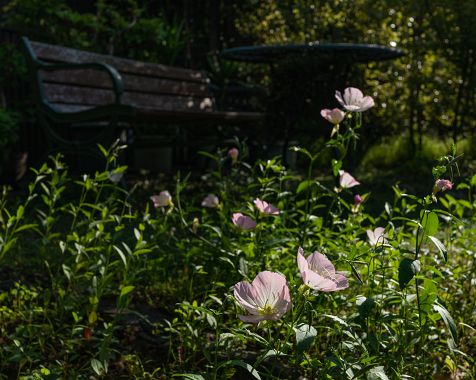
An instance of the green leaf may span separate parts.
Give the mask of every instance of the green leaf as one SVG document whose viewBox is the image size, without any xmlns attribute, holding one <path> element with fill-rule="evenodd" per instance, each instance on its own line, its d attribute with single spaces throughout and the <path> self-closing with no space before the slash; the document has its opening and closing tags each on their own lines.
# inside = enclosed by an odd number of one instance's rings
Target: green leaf
<svg viewBox="0 0 476 380">
<path fill-rule="evenodd" d="M 296 192 L 296 194 L 298 194 L 305 190 L 311 186 L 316 182 L 312 180 L 304 180 L 306 181 L 302 181 L 298 186 Z"/>
<path fill-rule="evenodd" d="M 432 211 L 431 212 L 427 211 L 422 211 L 421 218 L 421 224 L 423 228 L 418 230 L 418 240 L 417 245 L 420 246 L 424 238 L 428 237 L 429 235 L 433 236 L 437 234 L 439 224 L 438 217 L 436 213 Z"/>
<path fill-rule="evenodd" d="M 440 240 L 433 236 L 428 236 L 428 237 L 435 245 L 438 249 L 439 251 L 442 255 L 446 263 L 448 261 L 447 250 L 443 244 Z"/>
<path fill-rule="evenodd" d="M 300 323 L 294 328 L 296 335 L 296 346 L 298 354 L 308 350 L 312 345 L 317 335 L 317 330 L 313 327 L 304 323 Z"/>
<path fill-rule="evenodd" d="M 104 373 L 105 369 L 103 365 L 99 360 L 95 359 L 91 359 L 91 366 L 95 373 L 100 376 L 101 375 Z"/>
<path fill-rule="evenodd" d="M 437 298 L 437 288 L 433 280 L 428 279 L 424 279 L 423 284 L 424 289 L 420 297 L 420 308 L 425 314 L 429 314 L 431 310 L 433 305 Z"/>
<path fill-rule="evenodd" d="M 136 286 L 126 286 L 121 289 L 120 297 L 122 297 L 126 295 L 132 291 L 135 287 Z"/>
<path fill-rule="evenodd" d="M 230 363 L 235 366 L 239 366 L 247 370 L 255 379 L 260 380 L 261 380 L 261 378 L 258 372 L 249 364 L 241 360 L 231 360 Z"/>
<path fill-rule="evenodd" d="M 338 176 L 340 170 L 342 166 L 342 161 L 339 161 L 333 158 L 331 162 L 334 176 Z"/>
<path fill-rule="evenodd" d="M 175 374 L 171 376 L 174 377 L 181 377 L 190 380 L 205 380 L 205 379 L 202 375 L 194 374 Z"/>
<path fill-rule="evenodd" d="M 367 374 L 367 380 L 389 380 L 389 379 L 385 373 L 384 368 L 383 366 L 378 366 L 378 367 L 371 368 Z"/>
<path fill-rule="evenodd" d="M 453 339 L 456 344 L 458 343 L 458 338 L 457 329 L 453 319 L 447 309 L 440 304 L 436 302 L 433 306 L 433 309 L 439 313 L 446 325 Z"/>
<path fill-rule="evenodd" d="M 420 264 L 418 260 L 408 259 L 410 258 L 405 258 L 401 260 L 399 267 L 398 277 L 400 289 L 403 290 L 407 284 L 411 281 L 420 268 Z"/>
</svg>

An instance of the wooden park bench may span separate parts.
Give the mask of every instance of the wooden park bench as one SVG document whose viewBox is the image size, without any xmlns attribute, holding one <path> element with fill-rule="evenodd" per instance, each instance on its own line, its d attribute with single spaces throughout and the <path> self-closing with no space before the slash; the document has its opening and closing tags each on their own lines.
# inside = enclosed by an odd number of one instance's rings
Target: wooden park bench
<svg viewBox="0 0 476 380">
<path fill-rule="evenodd" d="M 189 128 L 207 125 L 254 125 L 263 119 L 263 114 L 258 112 L 219 111 L 206 72 L 143 62 L 32 41 L 23 36 L 22 43 L 27 57 L 37 115 L 48 136 L 48 151 L 74 152 L 81 154 L 94 154 L 97 150 L 96 143 L 108 144 L 115 140 L 125 128 L 134 131 L 135 127 L 142 124 L 185 125 Z"/>
</svg>

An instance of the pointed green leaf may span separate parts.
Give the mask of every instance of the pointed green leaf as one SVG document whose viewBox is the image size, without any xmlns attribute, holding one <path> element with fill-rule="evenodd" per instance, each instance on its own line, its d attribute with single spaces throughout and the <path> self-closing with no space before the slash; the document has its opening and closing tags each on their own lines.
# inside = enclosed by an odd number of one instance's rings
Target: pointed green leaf
<svg viewBox="0 0 476 380">
<path fill-rule="evenodd" d="M 300 323 L 294 328 L 296 335 L 296 347 L 298 354 L 308 350 L 312 345 L 317 335 L 317 330 L 313 327 L 304 323 Z"/>
<path fill-rule="evenodd" d="M 247 363 L 241 360 L 231 360 L 231 362 L 230 363 L 235 366 L 239 366 L 247 370 L 255 379 L 260 380 L 261 380 L 261 378 L 259 374 L 254 367 Z"/>
<path fill-rule="evenodd" d="M 453 339 L 456 344 L 458 343 L 458 338 L 457 329 L 453 319 L 447 309 L 440 304 L 436 302 L 433 306 L 434 310 L 438 312 L 442 318 L 446 325 Z"/>
<path fill-rule="evenodd" d="M 446 263 L 448 259 L 447 253 L 447 250 L 443 244 L 440 240 L 433 236 L 428 236 L 428 237 L 435 245 L 438 249 L 439 251 L 442 255 L 445 261 Z"/>
</svg>

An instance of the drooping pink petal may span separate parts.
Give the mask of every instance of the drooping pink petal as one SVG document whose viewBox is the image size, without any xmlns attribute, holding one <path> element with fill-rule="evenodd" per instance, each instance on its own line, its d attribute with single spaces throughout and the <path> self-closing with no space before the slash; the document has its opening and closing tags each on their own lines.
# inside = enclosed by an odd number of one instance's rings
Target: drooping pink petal
<svg viewBox="0 0 476 380">
<path fill-rule="evenodd" d="M 325 109 L 321 110 L 321 116 L 331 123 L 335 125 L 335 124 L 339 124 L 344 118 L 346 113 L 337 108 L 333 108 L 335 109 Z"/>
<path fill-rule="evenodd" d="M 255 207 L 256 206 L 260 212 L 270 215 L 279 215 L 279 209 L 273 205 L 269 203 L 258 198 L 254 200 Z"/>
<path fill-rule="evenodd" d="M 340 178 L 339 177 L 340 186 L 343 188 L 350 188 L 361 184 L 351 175 L 343 170 L 339 170 L 339 174 Z"/>
<path fill-rule="evenodd" d="M 236 226 L 245 230 L 250 230 L 255 228 L 257 224 L 253 219 L 248 216 L 244 215 L 240 213 L 234 213 L 232 217 L 232 221 Z"/>
<path fill-rule="evenodd" d="M 344 289 L 348 287 L 348 282 L 344 275 L 340 272 L 336 273 L 333 264 L 328 260 L 326 256 L 316 251 L 305 260 L 303 248 L 298 248 L 297 263 L 304 284 L 315 290 L 327 292 L 330 292 Z"/>
</svg>

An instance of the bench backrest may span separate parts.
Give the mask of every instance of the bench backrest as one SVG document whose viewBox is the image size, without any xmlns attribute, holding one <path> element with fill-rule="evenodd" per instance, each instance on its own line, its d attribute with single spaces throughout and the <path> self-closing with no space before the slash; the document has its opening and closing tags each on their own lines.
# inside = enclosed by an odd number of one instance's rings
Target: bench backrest
<svg viewBox="0 0 476 380">
<path fill-rule="evenodd" d="M 214 107 L 214 101 L 209 86 L 209 80 L 204 72 L 193 70 L 131 60 L 38 42 L 28 41 L 33 58 L 48 63 L 68 63 L 73 64 L 98 62 L 108 64 L 117 70 L 121 75 L 124 87 L 124 92 L 121 103 L 135 107 L 167 110 L 213 111 Z M 62 110 L 70 111 L 87 109 L 96 106 L 114 103 L 115 98 L 111 79 L 105 71 L 101 71 L 89 69 L 74 70 L 40 71 L 43 88 L 43 95 L 49 103 Z"/>
</svg>

